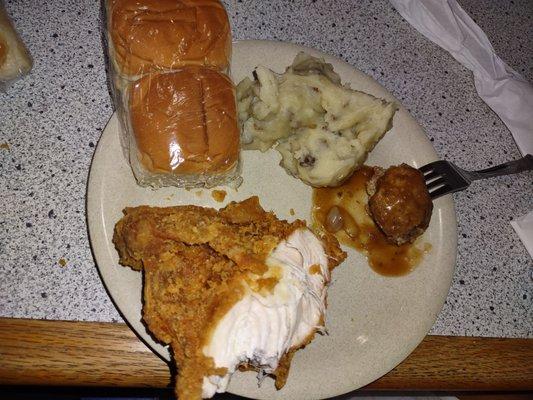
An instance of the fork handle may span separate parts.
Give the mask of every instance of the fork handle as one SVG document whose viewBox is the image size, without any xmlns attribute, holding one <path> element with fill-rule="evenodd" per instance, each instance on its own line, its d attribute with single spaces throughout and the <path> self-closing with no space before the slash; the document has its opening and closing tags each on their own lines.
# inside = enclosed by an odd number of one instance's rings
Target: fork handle
<svg viewBox="0 0 533 400">
<path fill-rule="evenodd" d="M 471 172 L 471 176 L 472 180 L 476 180 L 517 173 L 530 170 L 533 170 L 533 157 L 531 154 L 527 154 L 527 155 L 519 159 L 508 162 L 489 168 L 481 170 Z"/>
</svg>

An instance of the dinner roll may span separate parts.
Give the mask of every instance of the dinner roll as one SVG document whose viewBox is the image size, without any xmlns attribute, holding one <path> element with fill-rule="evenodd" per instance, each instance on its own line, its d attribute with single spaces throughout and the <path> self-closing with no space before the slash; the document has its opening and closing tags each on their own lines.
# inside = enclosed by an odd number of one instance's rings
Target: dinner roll
<svg viewBox="0 0 533 400">
<path fill-rule="evenodd" d="M 129 99 L 129 110 L 131 125 L 136 144 L 138 164 L 131 160 L 134 171 L 137 164 L 137 178 L 145 172 L 147 179 L 140 179 L 140 184 L 153 184 L 151 177 L 162 179 L 163 183 L 170 184 L 174 181 L 197 184 L 203 180 L 216 184 L 224 182 L 224 174 L 230 179 L 236 171 L 239 157 L 239 131 L 237 122 L 235 93 L 234 86 L 228 76 L 212 69 L 195 66 L 191 66 L 169 73 L 147 75 L 131 84 Z"/>
<path fill-rule="evenodd" d="M 228 69 L 231 52 L 231 32 L 227 13 L 219 0 L 109 0 L 108 5 L 108 28 L 111 40 L 110 46 L 112 59 L 119 74 L 129 79 L 135 79 L 146 73 L 172 70 L 187 65 L 203 65 L 222 70 Z"/>
</svg>

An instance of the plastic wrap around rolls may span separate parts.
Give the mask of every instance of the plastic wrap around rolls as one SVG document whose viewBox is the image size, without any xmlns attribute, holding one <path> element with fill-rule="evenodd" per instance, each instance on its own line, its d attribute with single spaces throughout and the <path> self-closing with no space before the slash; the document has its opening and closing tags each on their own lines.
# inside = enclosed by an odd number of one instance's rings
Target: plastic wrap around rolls
<svg viewBox="0 0 533 400">
<path fill-rule="evenodd" d="M 0 3 L 0 90 L 5 90 L 10 84 L 28 73 L 32 67 L 32 61 L 28 51 L 17 33 L 4 8 L 2 0 Z"/>
<path fill-rule="evenodd" d="M 163 74 L 150 74 L 133 83 L 129 97 L 129 111 L 132 130 L 134 134 L 139 164 L 135 162 L 135 154 L 130 155 L 133 169 L 136 175 L 142 177 L 143 170 L 148 170 L 152 175 L 157 174 L 165 185 L 167 174 L 201 175 L 206 174 L 206 184 L 210 186 L 210 179 L 217 180 L 220 175 L 233 172 L 237 164 L 239 153 L 239 134 L 236 118 L 235 91 L 232 83 L 227 76 L 214 70 L 194 66 L 184 68 L 174 72 Z"/>
<path fill-rule="evenodd" d="M 202 65 L 224 70 L 228 69 L 231 52 L 231 33 L 227 15 L 222 3 L 214 0 L 110 0 L 108 4 L 108 15 L 110 19 L 113 59 L 117 72 L 122 76 L 130 79 L 151 72 L 167 71 L 188 65 Z"/>
<path fill-rule="evenodd" d="M 159 187 L 163 186 L 208 187 L 225 184 L 236 186 L 240 183 L 239 150 L 240 146 L 234 85 L 228 76 L 231 51 L 231 32 L 226 11 L 219 0 L 108 0 L 106 4 L 107 20 L 107 41 L 112 89 L 116 108 L 121 124 L 121 144 L 138 183 L 143 186 Z"/>
</svg>

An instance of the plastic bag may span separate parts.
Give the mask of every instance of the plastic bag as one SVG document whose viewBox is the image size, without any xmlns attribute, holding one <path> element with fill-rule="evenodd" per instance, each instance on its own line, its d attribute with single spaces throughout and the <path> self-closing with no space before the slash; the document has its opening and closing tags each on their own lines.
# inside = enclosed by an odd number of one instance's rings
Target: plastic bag
<svg viewBox="0 0 533 400">
<path fill-rule="evenodd" d="M 4 7 L 4 3 L 0 1 L 0 90 L 6 90 L 9 85 L 29 72 L 32 67 L 32 60 L 27 49 L 17 33 Z"/>
<path fill-rule="evenodd" d="M 236 114 L 235 87 L 228 76 L 231 51 L 231 33 L 227 13 L 219 0 L 107 0 L 106 5 L 106 37 L 111 86 L 115 105 L 121 124 L 121 145 L 140 186 L 154 186 L 209 187 L 225 184 L 236 186 L 240 183 L 239 132 Z"/>
</svg>

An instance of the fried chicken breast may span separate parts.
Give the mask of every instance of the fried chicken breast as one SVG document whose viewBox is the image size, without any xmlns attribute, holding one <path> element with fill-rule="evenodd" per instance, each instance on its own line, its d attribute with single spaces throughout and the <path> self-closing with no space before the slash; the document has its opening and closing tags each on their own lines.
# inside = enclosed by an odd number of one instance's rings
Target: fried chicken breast
<svg viewBox="0 0 533 400">
<path fill-rule="evenodd" d="M 333 236 L 316 237 L 300 220 L 289 223 L 262 209 L 256 196 L 239 203 L 231 203 L 221 211 L 195 206 L 156 208 L 145 206 L 124 209 L 124 216 L 115 226 L 114 243 L 119 253 L 121 264 L 143 272 L 143 319 L 151 333 L 161 342 L 170 345 L 178 371 L 176 394 L 182 400 L 206 398 L 226 389 L 232 373 L 239 367 L 252 368 L 276 377 L 276 388 L 282 387 L 286 380 L 293 352 L 311 342 L 315 333 L 323 328 L 327 286 L 331 270 L 346 257 Z"/>
</svg>

